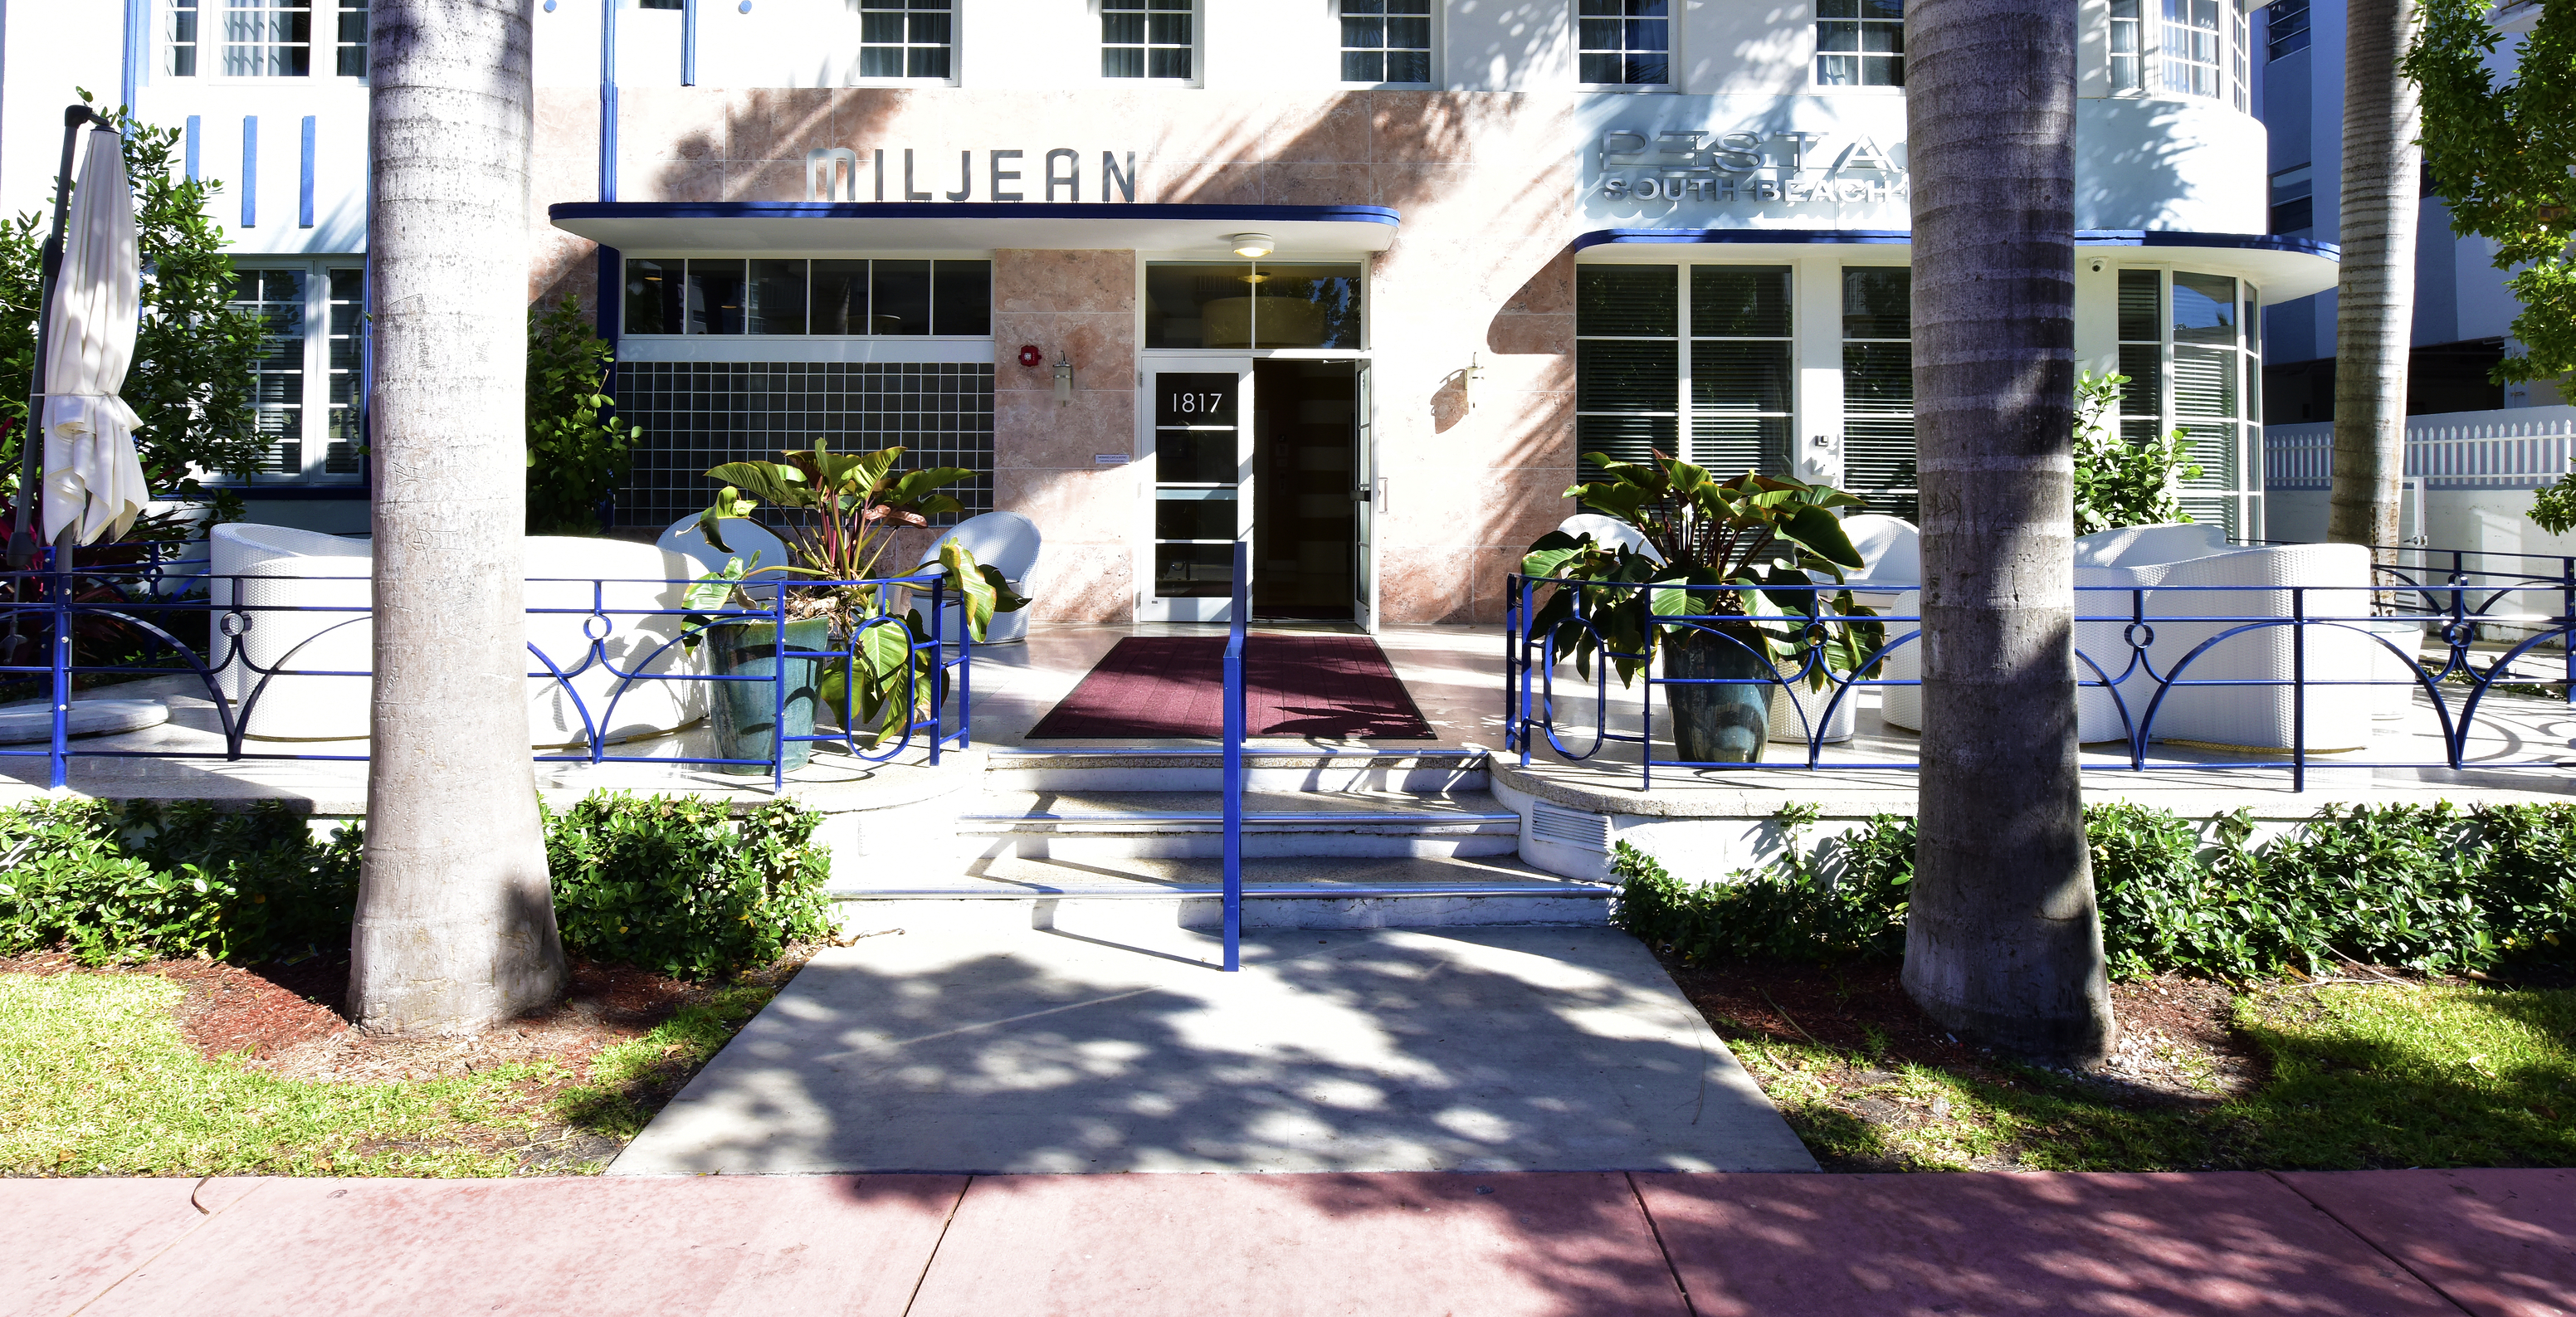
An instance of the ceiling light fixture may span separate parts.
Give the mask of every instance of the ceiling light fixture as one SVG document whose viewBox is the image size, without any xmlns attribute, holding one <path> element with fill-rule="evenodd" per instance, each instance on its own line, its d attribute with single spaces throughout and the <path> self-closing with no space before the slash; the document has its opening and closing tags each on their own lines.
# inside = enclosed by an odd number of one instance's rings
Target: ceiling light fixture
<svg viewBox="0 0 2576 1317">
<path fill-rule="evenodd" d="M 1239 233 L 1228 236 L 1227 240 L 1236 254 L 1248 259 L 1259 259 L 1272 253 L 1276 247 L 1270 235 L 1259 233 Z"/>
</svg>

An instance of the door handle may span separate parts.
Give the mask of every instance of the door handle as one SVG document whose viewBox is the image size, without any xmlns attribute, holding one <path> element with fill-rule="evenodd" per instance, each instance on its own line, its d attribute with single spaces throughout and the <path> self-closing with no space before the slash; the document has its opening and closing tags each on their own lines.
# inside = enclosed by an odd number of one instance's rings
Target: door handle
<svg viewBox="0 0 2576 1317">
<path fill-rule="evenodd" d="M 1372 490 L 1367 486 L 1354 487 L 1352 494 L 1353 502 L 1372 502 Z"/>
</svg>

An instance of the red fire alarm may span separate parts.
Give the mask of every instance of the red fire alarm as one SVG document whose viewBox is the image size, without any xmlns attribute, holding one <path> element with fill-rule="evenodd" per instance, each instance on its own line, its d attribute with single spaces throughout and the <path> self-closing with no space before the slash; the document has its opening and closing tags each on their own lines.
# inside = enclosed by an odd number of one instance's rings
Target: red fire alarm
<svg viewBox="0 0 2576 1317">
<path fill-rule="evenodd" d="M 1043 353 L 1036 345 L 1023 345 L 1018 352 L 1018 361 L 1023 367 L 1036 368 L 1044 363 Z"/>
</svg>

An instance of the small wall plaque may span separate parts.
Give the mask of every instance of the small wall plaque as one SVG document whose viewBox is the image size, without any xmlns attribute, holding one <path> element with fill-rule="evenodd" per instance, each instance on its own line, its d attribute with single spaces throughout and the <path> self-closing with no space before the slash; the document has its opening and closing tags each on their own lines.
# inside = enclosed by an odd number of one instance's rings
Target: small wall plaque
<svg viewBox="0 0 2576 1317">
<path fill-rule="evenodd" d="M 1128 454 L 1095 454 L 1095 464 L 1109 466 L 1129 464 L 1132 457 Z"/>
</svg>

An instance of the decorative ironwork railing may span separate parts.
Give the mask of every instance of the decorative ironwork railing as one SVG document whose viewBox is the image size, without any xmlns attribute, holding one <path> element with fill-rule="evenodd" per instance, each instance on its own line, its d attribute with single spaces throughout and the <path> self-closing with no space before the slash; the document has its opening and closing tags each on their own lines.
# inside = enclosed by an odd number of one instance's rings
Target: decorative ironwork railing
<svg viewBox="0 0 2576 1317">
<path fill-rule="evenodd" d="M 528 689 L 534 723 L 530 757 L 540 763 L 696 765 L 768 777 L 775 792 L 806 746 L 830 746 L 864 762 L 884 763 L 920 746 L 935 765 L 944 750 L 969 744 L 974 646 L 958 622 L 955 593 L 938 567 L 902 577 L 751 585 L 748 606 L 690 610 L 681 600 L 692 581 L 607 577 L 528 577 Z M 0 745 L 0 758 L 46 758 L 51 785 L 65 786 L 71 761 L 89 759 L 365 761 L 365 746 L 345 751 L 330 743 L 363 741 L 372 676 L 365 575 L 215 575 L 205 558 L 176 558 L 172 546 L 124 546 L 133 561 L 0 574 L 0 685 L 18 702 L 45 701 L 52 726 L 44 744 Z M 152 746 L 76 740 L 70 729 L 75 692 L 154 678 L 176 678 L 185 695 L 204 695 L 214 726 Z M 826 625 L 819 644 L 799 639 L 794 600 L 813 590 L 837 591 L 848 604 L 846 631 Z M 748 627 L 750 661 L 727 673 L 712 652 L 727 627 Z M 716 706 L 725 700 L 751 730 L 728 748 L 699 729 L 722 721 Z M 903 665 L 872 719 L 862 672 L 895 670 Z M 756 687 L 766 695 L 743 702 L 726 688 Z M 294 734 L 263 736 L 264 723 Z"/>
<path fill-rule="evenodd" d="M 2311 767 L 2386 769 L 2552 769 L 2568 766 L 2563 740 L 2547 756 L 2497 757 L 2472 747 L 2482 725 L 2508 742 L 2529 737 L 2495 727 L 2489 698 L 2504 688 L 2576 703 L 2576 655 L 2566 652 L 2576 617 L 2576 558 L 2413 549 L 2383 551 L 2370 585 L 2204 583 L 2077 586 L 2073 678 L 2088 772 L 2289 770 L 2293 789 L 2304 790 Z M 1646 787 L 1663 771 L 1918 770 L 1899 733 L 1922 734 L 1920 592 L 1878 589 L 1879 608 L 1835 609 L 1840 584 L 1769 587 L 1771 615 L 1743 619 L 1697 611 L 1742 587 L 1584 582 L 1511 575 L 1505 634 L 1505 744 L 1526 766 L 1542 755 L 1633 775 Z M 1654 694 L 1756 688 L 1769 689 L 1768 752 L 1753 761 L 1685 757 Z M 1740 676 L 1675 675 L 1663 654 L 1677 635 L 1736 658 Z M 1617 629 L 1626 636 L 1660 633 L 1656 658 L 1614 644 L 1593 619 L 1610 602 L 1640 610 Z M 1844 668 L 1829 663 L 1831 628 L 1856 624 L 1884 629 Z M 2438 736 L 2439 751 L 2412 757 L 2377 754 L 2402 738 Z M 2554 679 L 2518 667 L 2545 649 Z M 1635 666 L 1635 679 L 1613 692 L 1614 666 Z M 1863 713 L 1876 715 L 1879 735 L 1864 735 Z M 1584 648 L 1569 688 L 1560 676 Z M 1779 644 L 1762 643 L 1747 626 L 1763 627 Z"/>
</svg>

